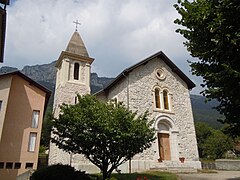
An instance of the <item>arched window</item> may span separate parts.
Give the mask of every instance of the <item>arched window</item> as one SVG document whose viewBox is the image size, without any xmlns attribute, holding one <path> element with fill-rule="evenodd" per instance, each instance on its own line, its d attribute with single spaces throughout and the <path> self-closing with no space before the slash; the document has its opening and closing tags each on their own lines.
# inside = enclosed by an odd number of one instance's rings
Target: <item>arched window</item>
<svg viewBox="0 0 240 180">
<path fill-rule="evenodd" d="M 156 108 L 161 108 L 160 101 L 160 92 L 158 88 L 156 88 L 155 91 L 155 102 Z"/>
<path fill-rule="evenodd" d="M 169 110 L 169 105 L 168 96 L 168 92 L 165 90 L 163 90 L 163 97 L 164 105 L 164 109 Z"/>
<path fill-rule="evenodd" d="M 75 63 L 74 66 L 74 80 L 79 80 L 79 63 Z"/>
</svg>

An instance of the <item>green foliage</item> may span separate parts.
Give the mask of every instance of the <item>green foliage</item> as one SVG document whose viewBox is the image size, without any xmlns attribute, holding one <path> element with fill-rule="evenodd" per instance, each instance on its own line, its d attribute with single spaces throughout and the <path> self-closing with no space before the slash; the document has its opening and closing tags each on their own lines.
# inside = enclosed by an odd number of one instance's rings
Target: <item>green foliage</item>
<svg viewBox="0 0 240 180">
<path fill-rule="evenodd" d="M 84 172 L 80 171 L 74 171 L 76 170 L 72 167 L 68 165 L 64 165 L 58 164 L 57 165 L 53 165 L 45 168 L 40 169 L 34 172 L 31 177 L 30 180 L 83 180 L 81 179 L 87 180 L 91 180 L 92 178 Z"/>
<path fill-rule="evenodd" d="M 203 93 L 208 99 L 217 99 L 220 103 L 217 107 L 218 111 L 225 116 L 225 119 L 221 122 L 229 124 L 228 131 L 233 137 L 240 135 L 240 82 L 240 5 L 239 0 L 196 0 L 192 1 L 184 0 L 178 0 L 178 4 L 173 5 L 181 16 L 181 19 L 176 19 L 174 23 L 184 26 L 183 30 L 178 28 L 177 32 L 184 36 L 187 40 L 184 44 L 193 57 L 198 57 L 199 61 L 195 62 L 191 62 L 192 73 L 198 76 L 202 76 L 204 80 L 203 86 L 206 88 Z"/>
<path fill-rule="evenodd" d="M 149 121 L 147 118 L 147 112 L 140 116 L 128 110 L 122 104 L 104 103 L 99 101 L 93 96 L 87 95 L 82 97 L 78 95 L 79 103 L 75 105 L 67 105 L 65 104 L 61 106 L 61 112 L 58 119 L 55 119 L 53 123 L 54 128 L 53 129 L 54 138 L 52 140 L 58 147 L 68 152 L 77 153 L 81 153 L 101 170 L 103 174 L 103 178 L 105 179 L 110 177 L 112 171 L 120 165 L 130 159 L 136 154 L 140 153 L 151 146 L 151 143 L 154 139 L 154 131 L 151 127 L 153 121 Z"/>
<path fill-rule="evenodd" d="M 195 123 L 196 134 L 198 145 L 199 154 L 200 158 L 215 159 L 224 158 L 225 153 L 229 150 L 232 150 L 233 148 L 233 142 L 231 138 L 230 138 L 226 135 L 220 130 L 216 130 L 212 128 L 205 123 L 200 122 L 196 122 L 198 123 Z"/>
<path fill-rule="evenodd" d="M 230 138 L 224 134 L 219 130 L 212 130 L 211 134 L 206 140 L 204 144 L 203 150 L 205 154 L 206 157 L 207 155 L 207 158 L 214 159 L 224 158 L 225 153 L 229 150 L 232 150 L 233 148 L 232 142 Z"/>
<path fill-rule="evenodd" d="M 45 152 L 47 149 L 48 148 L 42 145 L 40 145 L 39 150 L 39 155 L 44 154 L 45 154 Z"/>
<path fill-rule="evenodd" d="M 42 128 L 41 139 L 41 146 L 43 146 L 47 148 L 49 147 L 49 144 L 51 135 L 52 123 L 53 119 L 53 115 L 51 111 L 52 110 L 48 110 L 45 115 L 43 122 Z"/>
<path fill-rule="evenodd" d="M 207 138 L 211 135 L 213 129 L 212 128 L 208 126 L 208 124 L 200 122 L 195 122 L 196 137 L 197 139 L 199 155 L 201 158 L 206 157 L 206 153 L 204 152 L 205 142 Z"/>
</svg>

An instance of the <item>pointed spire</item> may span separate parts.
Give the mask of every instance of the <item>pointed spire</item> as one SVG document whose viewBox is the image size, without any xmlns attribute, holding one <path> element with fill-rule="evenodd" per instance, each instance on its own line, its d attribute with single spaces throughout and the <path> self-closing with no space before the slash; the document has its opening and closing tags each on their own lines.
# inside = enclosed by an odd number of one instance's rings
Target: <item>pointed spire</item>
<svg viewBox="0 0 240 180">
<path fill-rule="evenodd" d="M 75 31 L 72 36 L 70 40 L 66 49 L 66 51 L 71 53 L 87 57 L 89 57 L 87 50 L 81 38 L 80 34 L 76 31 Z"/>
</svg>

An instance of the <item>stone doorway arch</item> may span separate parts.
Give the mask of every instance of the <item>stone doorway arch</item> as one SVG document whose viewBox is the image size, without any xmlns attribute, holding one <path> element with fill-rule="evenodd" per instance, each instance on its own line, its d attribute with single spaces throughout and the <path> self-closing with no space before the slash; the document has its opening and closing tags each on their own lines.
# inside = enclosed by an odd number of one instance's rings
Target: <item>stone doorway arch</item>
<svg viewBox="0 0 240 180">
<path fill-rule="evenodd" d="M 174 121 L 169 117 L 164 115 L 158 117 L 155 123 L 155 127 L 157 134 L 157 138 L 158 148 L 156 152 L 158 152 L 159 156 L 158 160 L 159 162 L 166 161 L 176 161 L 179 159 L 177 142 L 177 138 L 178 132 L 175 125 Z"/>
<path fill-rule="evenodd" d="M 170 136 L 169 127 L 166 123 L 162 122 L 159 122 L 158 125 L 158 134 L 157 132 L 158 143 L 159 157 L 158 161 L 161 162 L 164 160 L 171 160 L 170 138 L 169 138 Z"/>
</svg>

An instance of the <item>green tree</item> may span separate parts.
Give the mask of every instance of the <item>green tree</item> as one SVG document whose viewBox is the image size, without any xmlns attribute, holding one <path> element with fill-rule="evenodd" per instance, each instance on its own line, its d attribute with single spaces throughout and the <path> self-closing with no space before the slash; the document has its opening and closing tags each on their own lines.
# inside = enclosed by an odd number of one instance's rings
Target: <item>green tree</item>
<svg viewBox="0 0 240 180">
<path fill-rule="evenodd" d="M 209 159 L 216 159 L 223 158 L 225 157 L 225 153 L 229 150 L 233 150 L 233 144 L 231 138 L 230 138 L 221 131 L 219 130 L 212 130 L 211 134 L 206 140 L 203 146 L 203 150 L 205 157 L 207 157 Z"/>
<path fill-rule="evenodd" d="M 229 124 L 227 131 L 234 137 L 240 135 L 240 56 L 240 0 L 195 0 L 191 1 L 185 0 L 178 0 L 178 4 L 173 5 L 181 16 L 181 18 L 175 20 L 175 23 L 183 26 L 184 28 L 176 30 L 188 40 L 184 43 L 191 55 L 191 56 L 199 58 L 199 61 L 191 62 L 192 73 L 198 76 L 202 76 L 204 80 L 202 86 L 206 88 L 202 93 L 209 99 L 216 99 L 221 103 L 215 108 L 226 117 L 221 122 Z"/>
<path fill-rule="evenodd" d="M 47 111 L 44 118 L 42 127 L 41 140 L 41 145 L 45 147 L 47 150 L 49 147 L 49 145 L 51 134 L 52 125 L 53 115 L 50 109 L 49 111 Z"/>
<path fill-rule="evenodd" d="M 98 101 L 95 97 L 88 95 L 84 96 L 78 96 L 79 100 L 79 103 L 75 105 L 69 105 L 63 104 L 61 107 L 61 112 L 58 119 L 53 120 L 53 132 L 54 136 L 52 140 L 59 148 L 72 153 L 78 153 L 82 154 L 90 161 L 98 167 L 99 167 L 103 174 L 103 179 L 109 178 L 113 170 L 123 163 L 132 158 L 135 154 L 140 153 L 151 146 L 151 143 L 154 139 L 154 130 L 151 126 L 153 121 L 149 121 L 147 117 L 147 113 L 139 116 L 135 113 L 128 110 L 121 104 L 105 103 Z"/>
<path fill-rule="evenodd" d="M 212 133 L 213 128 L 210 127 L 207 123 L 201 122 L 195 122 L 196 137 L 197 139 L 199 155 L 202 158 L 207 157 L 206 153 L 204 152 L 205 142 Z"/>
<path fill-rule="evenodd" d="M 233 150 L 233 142 L 231 138 L 230 138 L 226 135 L 220 130 L 216 130 L 211 127 L 206 123 L 200 122 L 196 122 L 198 123 L 195 123 L 196 134 L 198 146 L 199 154 L 200 158 L 212 159 L 223 158 L 225 154 L 228 150 Z"/>
</svg>

